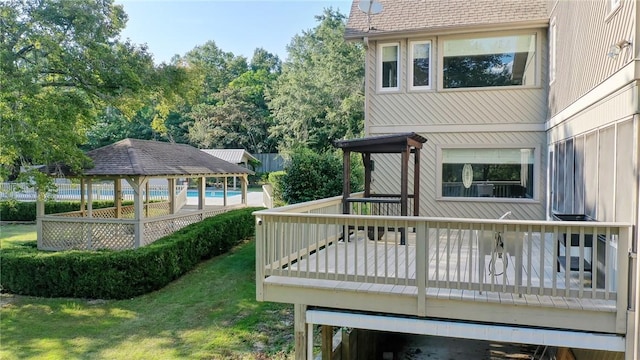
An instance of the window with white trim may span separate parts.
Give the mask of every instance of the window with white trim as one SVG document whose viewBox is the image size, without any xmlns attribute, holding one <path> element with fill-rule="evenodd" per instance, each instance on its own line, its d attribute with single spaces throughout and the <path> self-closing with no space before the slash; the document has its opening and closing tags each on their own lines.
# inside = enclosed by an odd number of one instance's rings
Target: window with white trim
<svg viewBox="0 0 640 360">
<path fill-rule="evenodd" d="M 491 36 L 471 36 L 462 38 L 458 37 L 442 40 L 442 76 L 444 89 L 459 88 L 516 86 L 536 86 L 536 68 L 537 48 L 536 33 L 522 34 Z"/>
<path fill-rule="evenodd" d="M 431 89 L 431 41 L 416 41 L 414 42 L 410 42 L 410 62 L 408 68 L 409 72 L 408 76 L 409 80 L 410 89 L 415 90 Z"/>
<path fill-rule="evenodd" d="M 400 43 L 393 43 L 389 44 L 379 44 L 377 56 L 378 58 L 378 90 L 383 91 L 392 91 L 399 90 L 399 83 L 400 47 Z"/>
<path fill-rule="evenodd" d="M 551 83 L 555 81 L 556 74 L 557 52 L 557 31 L 555 18 L 551 21 L 550 32 L 550 38 L 549 42 L 550 46 L 549 53 L 549 78 Z"/>
<path fill-rule="evenodd" d="M 441 152 L 441 193 L 443 197 L 461 197 L 474 198 L 478 197 L 497 198 L 519 198 L 534 199 L 534 180 L 537 176 L 534 172 L 534 162 L 535 148 L 444 148 Z"/>
</svg>

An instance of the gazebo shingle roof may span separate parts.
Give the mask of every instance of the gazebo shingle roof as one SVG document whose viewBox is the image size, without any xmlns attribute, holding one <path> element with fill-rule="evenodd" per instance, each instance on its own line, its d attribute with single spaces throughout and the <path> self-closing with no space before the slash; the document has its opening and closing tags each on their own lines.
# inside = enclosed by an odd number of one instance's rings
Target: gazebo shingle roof
<svg viewBox="0 0 640 360">
<path fill-rule="evenodd" d="M 371 15 L 370 31 L 366 13 L 362 12 L 358 7 L 359 0 L 355 0 L 352 4 L 351 11 L 345 33 L 345 38 L 350 39 L 363 38 L 361 37 L 396 33 L 445 30 L 450 28 L 514 23 L 530 21 L 548 22 L 547 0 L 520 0 L 506 1 L 484 0 L 375 0 L 383 5 L 383 9 L 379 14 Z"/>
<path fill-rule="evenodd" d="M 125 139 L 118 142 L 87 152 L 87 156 L 93 160 L 94 167 L 85 170 L 83 175 L 88 176 L 188 176 L 214 176 L 242 174 L 252 174 L 253 172 L 243 167 L 228 162 L 210 155 L 189 145 L 136 139 Z"/>
</svg>

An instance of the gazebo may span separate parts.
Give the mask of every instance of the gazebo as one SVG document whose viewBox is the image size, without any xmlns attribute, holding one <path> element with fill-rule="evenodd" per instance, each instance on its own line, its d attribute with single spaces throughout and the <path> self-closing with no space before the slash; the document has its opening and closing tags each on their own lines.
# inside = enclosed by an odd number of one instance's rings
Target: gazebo
<svg viewBox="0 0 640 360">
<path fill-rule="evenodd" d="M 37 214 L 38 248 L 42 250 L 94 249 L 126 249 L 144 246 L 187 225 L 232 209 L 246 206 L 247 200 L 248 175 L 254 173 L 241 166 L 227 162 L 188 145 L 135 139 L 125 139 L 113 144 L 87 152 L 87 156 L 92 160 L 93 166 L 76 175 L 67 171 L 53 173 L 51 167 L 46 168 L 50 174 L 80 179 L 80 192 L 81 210 L 68 213 L 46 215 L 44 209 L 44 196 L 38 196 Z M 92 209 L 92 184 L 97 181 L 113 181 L 114 187 L 113 195 L 114 207 L 105 209 Z M 206 178 L 223 178 L 223 202 L 221 206 L 206 206 Z M 227 180 L 230 176 L 242 179 L 241 204 L 236 206 L 227 206 Z M 167 201 L 149 202 L 149 183 L 150 179 L 167 179 Z M 186 206 L 187 187 L 177 187 L 176 180 L 183 178 L 198 178 L 197 195 L 197 206 Z M 122 206 L 123 183 L 128 184 L 133 194 L 133 205 Z"/>
</svg>

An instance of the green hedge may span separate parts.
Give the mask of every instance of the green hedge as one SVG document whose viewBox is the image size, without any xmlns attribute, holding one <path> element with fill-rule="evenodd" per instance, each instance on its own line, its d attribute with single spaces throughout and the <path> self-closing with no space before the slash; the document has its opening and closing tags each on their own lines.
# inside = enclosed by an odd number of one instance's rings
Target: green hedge
<svg viewBox="0 0 640 360">
<path fill-rule="evenodd" d="M 246 208 L 225 213 L 188 226 L 145 247 L 136 250 L 114 251 L 84 251 L 42 252 L 31 248 L 3 250 L 0 254 L 2 269 L 0 273 L 0 286 L 3 292 L 25 295 L 45 297 L 66 297 L 100 299 L 124 299 L 144 294 L 161 288 L 192 269 L 203 260 L 225 253 L 241 241 L 255 235 L 255 222 L 252 212 L 260 208 Z"/>
<path fill-rule="evenodd" d="M 7 201 L 0 201 L 0 220 L 5 221 L 36 221 L 36 202 L 23 202 L 12 200 Z M 52 214 L 76 211 L 80 210 L 80 201 L 47 201 L 45 204 L 45 214 Z M 114 205 L 113 201 L 94 201 L 91 206 L 95 209 L 113 207 Z M 134 203 L 131 201 L 125 201 L 122 205 L 130 205 Z"/>
</svg>

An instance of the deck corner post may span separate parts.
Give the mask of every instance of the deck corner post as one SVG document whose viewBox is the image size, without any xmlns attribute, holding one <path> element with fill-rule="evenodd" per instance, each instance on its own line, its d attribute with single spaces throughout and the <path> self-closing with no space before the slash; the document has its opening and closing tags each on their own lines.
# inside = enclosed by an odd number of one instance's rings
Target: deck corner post
<svg viewBox="0 0 640 360">
<path fill-rule="evenodd" d="M 255 238 L 256 254 L 255 258 L 256 274 L 256 301 L 263 301 L 264 299 L 264 255 L 264 244 L 265 238 L 263 230 L 263 223 L 261 218 L 258 215 L 255 220 L 256 221 L 255 230 Z"/>
<path fill-rule="evenodd" d="M 308 330 L 306 324 L 306 312 L 307 306 L 303 304 L 294 304 L 294 328 L 295 350 L 295 360 L 312 360 L 307 358 L 308 352 L 313 350 L 311 349 L 307 349 L 308 345 L 308 337 L 313 335 L 307 333 Z"/>
<path fill-rule="evenodd" d="M 626 333 L 627 329 L 627 322 L 632 320 L 627 318 L 627 312 L 631 305 L 629 301 L 633 295 L 632 293 L 633 287 L 629 288 L 630 263 L 629 255 L 631 254 L 632 228 L 630 227 L 625 229 L 621 228 L 620 230 L 617 254 L 617 263 L 620 265 L 616 277 L 617 289 L 616 312 L 616 331 L 619 333 Z"/>
</svg>

